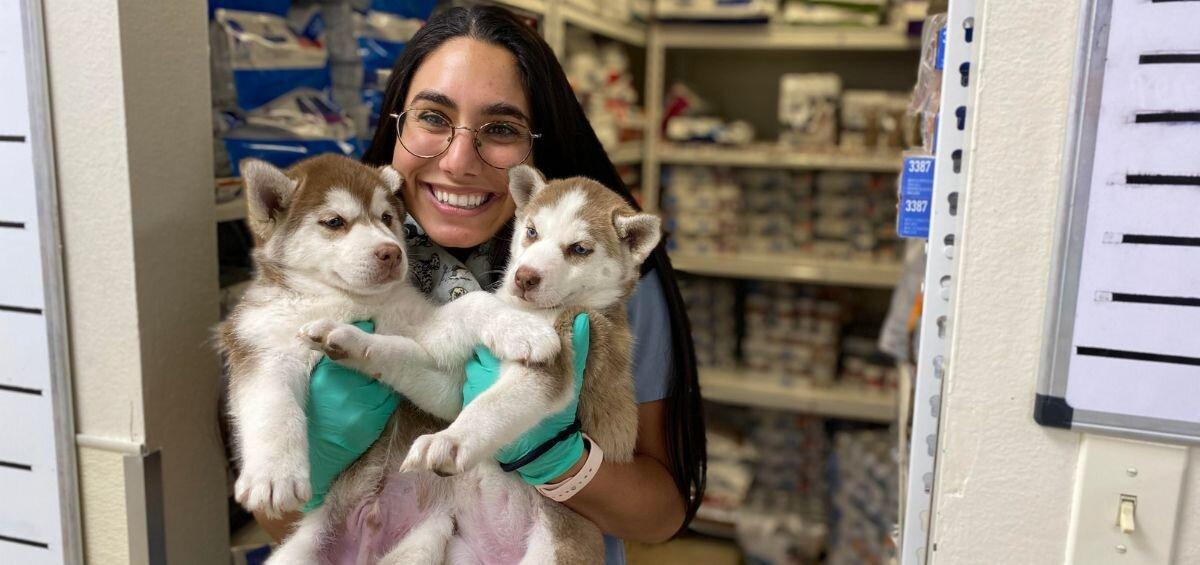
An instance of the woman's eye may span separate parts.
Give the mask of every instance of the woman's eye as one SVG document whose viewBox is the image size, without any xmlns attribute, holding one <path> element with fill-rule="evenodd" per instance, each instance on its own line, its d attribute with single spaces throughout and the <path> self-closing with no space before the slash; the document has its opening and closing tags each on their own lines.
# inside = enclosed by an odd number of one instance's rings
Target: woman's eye
<svg viewBox="0 0 1200 565">
<path fill-rule="evenodd" d="M 526 233 L 527 237 L 528 237 L 532 239 L 536 239 L 538 235 L 538 233 L 534 227 L 530 226 L 529 228 L 528 226 Z"/>
<path fill-rule="evenodd" d="M 384 213 L 381 219 L 385 226 L 391 227 L 393 219 L 392 214 L 388 213 Z"/>
<path fill-rule="evenodd" d="M 569 251 L 573 254 L 583 256 L 590 254 L 593 251 L 580 243 L 576 243 L 570 247 Z"/>
<path fill-rule="evenodd" d="M 513 125 L 505 123 L 491 123 L 484 129 L 484 133 L 490 137 L 503 138 L 513 138 L 519 135 L 520 131 Z"/>
<path fill-rule="evenodd" d="M 345 223 L 343 219 L 339 216 L 335 216 L 331 218 L 326 220 L 322 220 L 320 223 L 327 228 L 333 230 L 340 229 L 345 227 Z"/>
<path fill-rule="evenodd" d="M 417 118 L 426 125 L 437 127 L 446 127 L 450 125 L 448 119 L 439 113 L 435 112 L 421 112 Z"/>
</svg>

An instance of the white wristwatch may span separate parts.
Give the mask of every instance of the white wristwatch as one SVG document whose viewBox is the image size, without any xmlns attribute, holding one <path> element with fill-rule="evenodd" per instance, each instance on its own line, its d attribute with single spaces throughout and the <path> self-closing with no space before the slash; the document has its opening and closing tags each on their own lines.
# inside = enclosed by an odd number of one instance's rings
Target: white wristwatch
<svg viewBox="0 0 1200 565">
<path fill-rule="evenodd" d="M 587 441 L 589 448 L 589 453 L 582 468 L 571 478 L 560 483 L 549 485 L 539 485 L 535 488 L 543 495 L 557 502 L 563 502 L 569 499 L 580 491 L 590 482 L 597 472 L 603 460 L 603 451 L 585 432 L 582 437 Z"/>
</svg>

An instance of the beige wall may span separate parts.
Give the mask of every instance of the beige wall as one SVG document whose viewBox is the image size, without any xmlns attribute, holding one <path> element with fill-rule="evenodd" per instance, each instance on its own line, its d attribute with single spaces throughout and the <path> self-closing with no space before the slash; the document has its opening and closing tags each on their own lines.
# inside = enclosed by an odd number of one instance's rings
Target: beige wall
<svg viewBox="0 0 1200 565">
<path fill-rule="evenodd" d="M 77 429 L 83 435 L 162 451 L 168 560 L 172 563 L 219 563 L 228 559 L 223 463 L 216 431 L 217 363 L 205 339 L 218 314 L 206 18 L 205 3 L 188 0 L 161 2 L 119 2 L 115 0 L 43 0 L 63 235 Z M 121 452 L 81 448 L 79 461 L 86 558 L 92 563 L 125 563 L 131 559 L 125 507 L 125 479 Z"/>
<path fill-rule="evenodd" d="M 1079 0 L 985 0 L 976 16 L 982 58 L 976 72 L 977 94 L 951 350 L 952 363 L 943 396 L 944 424 L 936 489 L 935 560 L 940 563 L 1063 563 L 1067 533 L 1081 434 L 1041 427 L 1033 421 L 1032 411 L 1042 344 L 1050 261 L 1064 161 L 1062 156 L 1075 53 Z M 1177 563 L 1200 563 L 1200 456 L 1192 450 L 1175 550 Z"/>
</svg>

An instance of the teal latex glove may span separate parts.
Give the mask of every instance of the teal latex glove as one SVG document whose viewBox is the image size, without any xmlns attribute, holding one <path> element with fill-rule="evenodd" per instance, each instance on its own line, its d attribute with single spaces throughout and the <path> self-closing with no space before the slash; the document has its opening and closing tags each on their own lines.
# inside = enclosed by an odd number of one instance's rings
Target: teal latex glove
<svg viewBox="0 0 1200 565">
<path fill-rule="evenodd" d="M 512 443 L 501 448 L 495 457 L 502 465 L 518 461 L 571 426 L 577 418 L 578 396 L 583 384 L 583 379 L 590 342 L 590 328 L 588 314 L 582 313 L 574 318 L 572 336 L 575 394 L 568 406 L 561 411 L 545 418 L 534 427 Z M 544 453 L 516 470 L 525 482 L 532 485 L 544 484 L 569 470 L 583 454 L 583 439 L 580 431 L 576 429 Z M 500 371 L 500 362 L 486 347 L 478 346 L 466 366 L 466 380 L 463 392 L 463 407 L 467 405 L 497 381 Z"/>
<path fill-rule="evenodd" d="M 399 405 L 402 397 L 388 386 L 364 374 L 338 364 L 327 357 L 323 357 L 312 371 L 306 410 L 312 497 L 302 510 L 308 512 L 319 507 L 336 477 L 362 455 L 380 436 L 388 421 Z M 368 333 L 374 333 L 374 322 L 360 321 L 352 324 Z"/>
</svg>

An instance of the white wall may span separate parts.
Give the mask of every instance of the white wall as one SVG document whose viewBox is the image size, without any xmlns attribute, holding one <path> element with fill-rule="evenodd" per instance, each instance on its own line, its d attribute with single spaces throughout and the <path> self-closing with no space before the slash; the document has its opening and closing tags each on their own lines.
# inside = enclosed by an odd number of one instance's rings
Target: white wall
<svg viewBox="0 0 1200 565">
<path fill-rule="evenodd" d="M 982 57 L 974 72 L 977 87 L 952 338 L 951 363 L 943 396 L 944 424 L 935 497 L 934 559 L 941 563 L 1063 563 L 1065 556 L 1069 516 L 1081 434 L 1037 426 L 1032 413 L 1042 342 L 1051 252 L 1064 163 L 1063 152 L 1078 27 L 1079 0 L 985 0 L 975 18 Z M 1200 456 L 1192 449 L 1175 555 L 1177 563 L 1200 563 Z"/>
<path fill-rule="evenodd" d="M 216 429 L 218 365 L 206 340 L 218 314 L 206 18 L 206 3 L 186 0 L 163 2 L 119 2 L 115 0 L 43 0 L 63 237 L 77 429 L 83 435 L 162 451 L 168 560 L 172 563 L 216 563 L 228 560 L 223 461 Z M 131 558 L 126 516 L 122 453 L 81 447 L 79 460 L 86 558 L 93 563 L 126 563 Z"/>
</svg>

